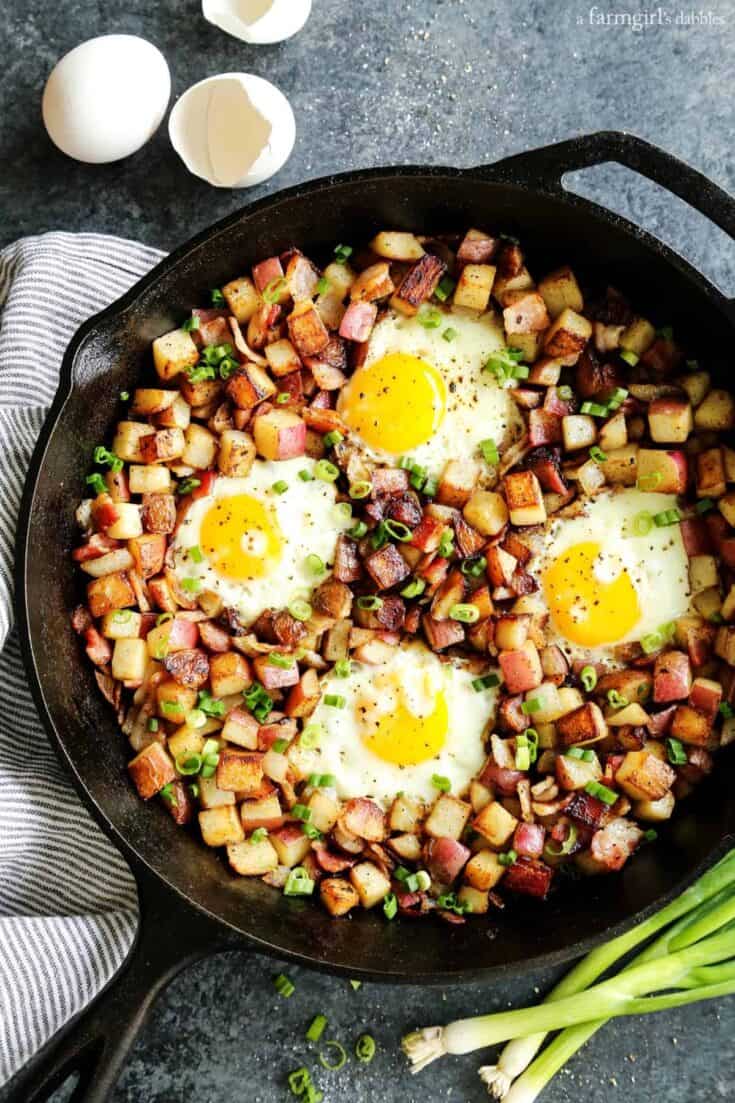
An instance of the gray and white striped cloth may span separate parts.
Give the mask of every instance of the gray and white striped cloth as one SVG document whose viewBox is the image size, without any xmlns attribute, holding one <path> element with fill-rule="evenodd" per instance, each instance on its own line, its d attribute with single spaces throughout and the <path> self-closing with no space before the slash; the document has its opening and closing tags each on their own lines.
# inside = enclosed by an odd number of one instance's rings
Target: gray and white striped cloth
<svg viewBox="0 0 735 1103">
<path fill-rule="evenodd" d="M 120 239 L 92 234 L 50 233 L 20 241 L 0 252 L 0 649 L 0 678 L 5 706 L 0 711 L 0 1086 L 73 1015 L 85 1006 L 121 965 L 132 942 L 138 918 L 135 884 L 124 862 L 80 804 L 44 735 L 26 684 L 12 612 L 12 562 L 16 517 L 29 458 L 56 388 L 62 353 L 81 322 L 124 292 L 163 256 L 158 251 Z"/>
</svg>

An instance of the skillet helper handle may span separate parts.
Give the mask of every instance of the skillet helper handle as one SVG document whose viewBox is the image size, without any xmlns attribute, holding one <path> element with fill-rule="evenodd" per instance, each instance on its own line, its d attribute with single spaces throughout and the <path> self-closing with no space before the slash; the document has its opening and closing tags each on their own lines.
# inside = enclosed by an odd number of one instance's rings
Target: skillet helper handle
<svg viewBox="0 0 735 1103">
<path fill-rule="evenodd" d="M 139 896 L 140 918 L 137 938 L 123 966 L 94 1001 L 53 1037 L 8 1084 L 7 1103 L 43 1103 L 75 1071 L 81 1076 L 69 1103 L 109 1103 L 123 1064 L 158 995 L 186 965 L 218 951 L 245 947 L 242 939 L 226 933 L 219 924 L 182 902 L 177 895 L 149 872 L 136 869 Z"/>
<path fill-rule="evenodd" d="M 644 176 L 679 197 L 727 233 L 731 238 L 735 238 L 735 199 L 701 173 L 684 162 L 635 135 L 612 131 L 600 131 L 513 156 L 477 170 L 496 179 L 525 184 L 558 194 L 564 192 L 562 177 L 566 173 L 609 162 L 617 162 Z"/>
</svg>

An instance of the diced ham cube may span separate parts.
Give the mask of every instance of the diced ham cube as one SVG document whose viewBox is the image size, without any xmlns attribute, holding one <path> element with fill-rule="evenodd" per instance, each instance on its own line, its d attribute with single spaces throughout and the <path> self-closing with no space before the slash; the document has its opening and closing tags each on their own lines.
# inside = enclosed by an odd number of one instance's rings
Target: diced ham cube
<svg viewBox="0 0 735 1103">
<path fill-rule="evenodd" d="M 341 322 L 338 334 L 343 338 L 362 343 L 367 340 L 371 333 L 377 316 L 377 304 L 363 301 L 351 303 L 347 309 Z"/>
</svg>

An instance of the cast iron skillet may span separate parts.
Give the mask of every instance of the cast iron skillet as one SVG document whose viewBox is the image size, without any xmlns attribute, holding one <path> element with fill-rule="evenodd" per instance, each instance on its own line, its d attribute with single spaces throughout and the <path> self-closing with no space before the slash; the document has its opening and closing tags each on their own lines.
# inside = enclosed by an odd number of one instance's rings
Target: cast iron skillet
<svg viewBox="0 0 735 1103">
<path fill-rule="evenodd" d="M 568 883 L 544 906 L 516 903 L 502 915 L 450 929 L 438 922 L 385 924 L 382 915 L 367 913 L 336 922 L 312 904 L 289 900 L 257 881 L 231 878 L 218 857 L 175 826 L 161 805 L 144 808 L 124 778 L 127 750 L 68 623 L 76 588 L 68 552 L 75 539 L 73 514 L 93 445 L 106 438 L 119 415 L 114 396 L 133 387 L 149 360 L 151 339 L 176 325 L 207 290 L 294 242 L 316 258 L 328 256 L 335 241 L 363 241 L 380 228 L 451 230 L 476 224 L 517 234 L 531 249 L 529 264 L 534 272 L 568 261 L 634 295 L 659 324 L 673 320 L 678 333 L 723 367 L 734 342 L 735 307 L 684 260 L 625 220 L 563 190 L 563 173 L 607 161 L 622 162 L 672 191 L 735 237 L 735 202 L 701 174 L 635 137 L 601 132 L 516 156 L 490 166 L 467 170 L 418 167 L 382 168 L 325 178 L 266 198 L 222 221 L 173 253 L 121 300 L 83 326 L 65 354 L 59 389 L 30 466 L 18 533 L 16 591 L 18 618 L 29 678 L 40 715 L 84 802 L 130 863 L 139 883 L 141 933 L 121 976 L 13 1081 L 10 1097 L 25 1103 L 44 1098 L 75 1067 L 83 1077 L 74 1099 L 97 1103 L 109 1097 L 123 1060 L 158 991 L 186 962 L 225 947 L 252 947 L 289 960 L 360 979 L 433 984 L 492 978 L 563 962 L 617 931 L 673 894 L 725 848 L 735 829 L 735 805 L 722 780 L 722 770 L 685 806 L 659 844 L 640 853 L 621 876 Z"/>
</svg>

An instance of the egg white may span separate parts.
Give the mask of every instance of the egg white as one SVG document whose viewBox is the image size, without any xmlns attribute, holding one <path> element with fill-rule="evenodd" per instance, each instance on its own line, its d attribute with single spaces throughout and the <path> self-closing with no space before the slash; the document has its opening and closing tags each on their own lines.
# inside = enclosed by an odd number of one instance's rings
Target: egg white
<svg viewBox="0 0 735 1103">
<path fill-rule="evenodd" d="M 523 433 L 523 421 L 520 411 L 508 391 L 501 388 L 492 374 L 482 370 L 491 355 L 506 346 L 502 322 L 491 311 L 480 316 L 446 311 L 441 326 L 433 329 L 426 329 L 417 318 L 390 312 L 376 325 L 369 339 L 365 368 L 392 353 L 402 353 L 426 361 L 440 373 L 446 388 L 446 405 L 443 418 L 433 435 L 422 444 L 402 451 L 409 452 L 414 461 L 433 475 L 439 475 L 448 460 L 477 458 L 480 441 L 492 438 L 501 451 L 512 443 Z M 371 447 L 353 432 L 350 438 L 365 455 L 387 462 L 394 462 L 397 456 Z M 344 413 L 349 404 L 351 387 L 349 382 L 340 394 L 338 409 Z M 451 328 L 456 334 L 451 342 L 445 339 L 442 333 Z"/>
<path fill-rule="evenodd" d="M 202 589 L 217 592 L 226 606 L 236 608 L 245 623 L 251 623 L 267 608 L 282 608 L 297 598 L 307 599 L 315 583 L 322 582 L 326 574 L 317 577 L 307 563 L 307 557 L 312 554 L 319 556 L 325 565 L 331 564 L 338 535 L 354 522 L 337 506 L 335 485 L 314 477 L 306 483 L 297 474 L 304 469 L 314 474 L 315 462 L 305 456 L 283 461 L 256 460 L 246 478 L 217 477 L 212 494 L 194 501 L 178 529 L 173 544 L 175 573 L 179 579 L 198 579 Z M 204 518 L 215 502 L 245 494 L 267 504 L 275 514 L 281 537 L 281 557 L 266 575 L 244 582 L 222 577 L 205 555 L 202 562 L 196 563 L 187 549 L 202 545 L 201 528 Z M 281 494 L 273 492 L 273 485 L 283 480 L 288 488 Z"/>
<path fill-rule="evenodd" d="M 654 527 L 644 536 L 634 536 L 632 523 L 637 514 L 645 511 L 654 514 L 676 507 L 676 498 L 671 495 L 641 492 L 635 489 L 623 489 L 597 497 L 587 504 L 584 513 L 578 517 L 553 521 L 545 532 L 543 548 L 529 566 L 541 586 L 545 571 L 566 551 L 577 545 L 592 542 L 599 544 L 601 551 L 594 568 L 595 576 L 604 581 L 612 581 L 625 569 L 637 593 L 640 615 L 633 629 L 619 639 L 601 642 L 598 647 L 584 647 L 560 634 L 552 615 L 547 630 L 548 643 L 557 643 L 570 658 L 613 663 L 613 649 L 620 644 L 638 640 L 688 612 L 690 597 L 688 562 L 679 526 Z"/>
<path fill-rule="evenodd" d="M 333 672 L 324 678 L 322 699 L 309 721 L 323 729 L 313 769 L 335 776 L 337 794 L 343 799 L 366 795 L 387 808 L 399 791 L 427 802 L 437 799 L 438 791 L 432 783 L 433 774 L 448 778 L 453 796 L 461 795 L 485 761 L 484 738 L 495 713 L 497 691 L 492 689 L 476 692 L 471 684 L 476 675 L 460 659 L 444 662 L 422 644 L 415 642 L 396 649 L 387 663 L 377 667 L 355 664 L 347 677 L 339 677 Z M 445 697 L 448 715 L 448 728 L 442 748 L 433 757 L 413 765 L 402 766 L 379 757 L 365 743 L 371 711 L 391 712 L 400 701 L 416 716 L 424 716 L 431 711 L 439 694 Z M 325 697 L 334 695 L 345 698 L 344 708 L 326 705 Z"/>
</svg>

